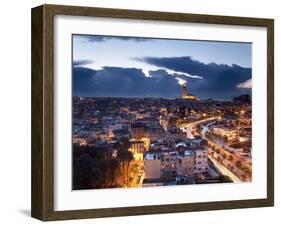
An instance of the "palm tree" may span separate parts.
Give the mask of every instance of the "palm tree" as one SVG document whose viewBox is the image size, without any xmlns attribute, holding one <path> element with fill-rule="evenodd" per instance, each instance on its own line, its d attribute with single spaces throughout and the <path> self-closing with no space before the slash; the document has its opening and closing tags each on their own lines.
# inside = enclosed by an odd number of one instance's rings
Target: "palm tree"
<svg viewBox="0 0 281 226">
<path fill-rule="evenodd" d="M 236 161 L 236 162 L 235 164 L 237 168 L 240 168 L 242 164 L 240 160 Z"/>
<path fill-rule="evenodd" d="M 223 137 L 224 142 L 227 142 L 228 141 L 228 137 L 226 135 L 224 136 Z"/>
<path fill-rule="evenodd" d="M 220 149 L 218 148 L 215 150 L 217 154 L 220 154 Z"/>
<path fill-rule="evenodd" d="M 129 151 L 128 150 L 130 146 L 129 140 L 126 138 L 121 138 L 119 142 L 116 143 L 117 154 L 117 158 L 122 164 L 123 184 L 127 184 L 128 176 L 128 172 L 125 171 L 127 167 L 127 171 L 128 171 L 129 165 L 132 160 L 133 160 L 133 156 L 131 152 Z"/>
<path fill-rule="evenodd" d="M 232 155 L 229 155 L 228 158 L 228 160 L 232 162 L 233 160 L 234 159 Z"/>
<path fill-rule="evenodd" d="M 243 167 L 242 170 L 245 174 L 249 174 L 250 172 L 249 168 L 245 167 Z"/>
<path fill-rule="evenodd" d="M 111 178 L 110 179 L 109 187 L 116 186 L 117 182 L 117 178 L 119 177 L 120 173 L 120 164 L 118 160 L 114 159 L 113 158 L 110 162 L 109 169 Z"/>
</svg>

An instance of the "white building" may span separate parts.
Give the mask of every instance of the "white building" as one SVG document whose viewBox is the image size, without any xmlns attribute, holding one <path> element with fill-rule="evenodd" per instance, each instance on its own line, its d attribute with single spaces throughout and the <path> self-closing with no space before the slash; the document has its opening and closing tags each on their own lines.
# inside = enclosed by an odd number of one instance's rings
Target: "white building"
<svg viewBox="0 0 281 226">
<path fill-rule="evenodd" d="M 179 155 L 177 151 L 172 151 L 174 152 L 169 152 L 163 153 L 162 166 L 162 171 L 164 176 L 171 177 L 177 176 L 178 164 L 178 157 Z"/>
<path fill-rule="evenodd" d="M 208 150 L 203 147 L 198 147 L 200 148 L 193 149 L 194 157 L 194 174 L 197 174 L 204 173 L 208 172 Z"/>
<path fill-rule="evenodd" d="M 192 177 L 194 174 L 194 156 L 192 151 L 187 150 L 185 151 L 179 155 L 178 166 L 178 175 L 184 176 L 188 176 Z"/>
</svg>

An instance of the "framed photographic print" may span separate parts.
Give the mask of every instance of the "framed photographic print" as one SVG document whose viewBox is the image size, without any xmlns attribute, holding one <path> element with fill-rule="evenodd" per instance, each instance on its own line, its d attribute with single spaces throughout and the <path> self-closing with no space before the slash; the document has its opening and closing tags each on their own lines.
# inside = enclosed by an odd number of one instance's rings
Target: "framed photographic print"
<svg viewBox="0 0 281 226">
<path fill-rule="evenodd" d="M 45 221 L 54 220 L 107 217 L 148 214 L 274 206 L 274 201 L 274 52 L 274 23 L 273 19 L 250 18 L 114 9 L 51 5 L 43 5 L 32 9 L 32 216 Z"/>
</svg>

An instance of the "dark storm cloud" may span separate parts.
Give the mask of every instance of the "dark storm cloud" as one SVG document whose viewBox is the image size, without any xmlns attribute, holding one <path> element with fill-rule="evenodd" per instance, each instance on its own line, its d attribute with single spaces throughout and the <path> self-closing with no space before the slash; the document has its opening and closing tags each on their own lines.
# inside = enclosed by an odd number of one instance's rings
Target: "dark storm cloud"
<svg viewBox="0 0 281 226">
<path fill-rule="evenodd" d="M 207 64 L 194 60 L 191 57 L 187 56 L 185 57 L 173 57 L 161 58 L 153 57 L 135 58 L 135 60 L 147 63 L 156 66 L 172 70 L 179 72 L 174 75 L 186 81 L 190 90 L 195 94 L 201 96 L 201 98 L 205 98 L 210 97 L 222 99 L 223 98 L 230 98 L 233 96 L 238 95 L 246 91 L 245 90 L 237 88 L 237 85 L 251 79 L 252 72 L 251 68 L 241 67 L 234 64 L 231 66 L 223 64 L 219 64 L 213 63 Z M 184 75 L 180 74 L 180 72 L 186 73 L 195 76 L 199 76 L 204 79 L 197 79 L 189 78 Z"/>
<path fill-rule="evenodd" d="M 119 36 L 108 36 L 92 35 L 83 35 L 82 37 L 86 39 L 87 41 L 92 42 L 103 42 L 109 40 L 115 39 L 116 40 L 128 41 L 129 40 L 137 42 L 149 41 L 153 40 L 153 39 L 137 37 L 133 37 Z"/>
<path fill-rule="evenodd" d="M 171 98 L 180 97 L 181 93 L 181 87 L 178 83 L 178 79 L 186 81 L 188 92 L 199 97 L 201 99 L 206 99 L 210 98 L 217 99 L 232 99 L 232 97 L 245 93 L 245 89 L 237 88 L 237 85 L 251 79 L 251 68 L 246 68 L 235 65 L 222 65 L 213 63 L 209 64 L 205 64 L 201 62 L 193 60 L 189 57 L 159 58 L 151 58 L 146 57 L 138 60 L 163 68 L 163 69 L 149 71 L 149 77 L 146 77 L 141 69 L 133 68 L 111 67 L 104 67 L 100 70 L 94 70 L 82 67 L 73 67 L 73 85 L 74 95 L 93 96 L 108 96 L 131 97 L 160 97 Z M 194 76 L 201 76 L 202 79 L 188 77 L 183 73 L 187 73 Z M 176 73 L 168 73 L 166 69 L 177 71 Z"/>
<path fill-rule="evenodd" d="M 79 66 L 81 66 L 93 63 L 95 61 L 89 60 L 75 60 L 77 61 L 73 61 L 73 65 L 74 67 Z"/>
<path fill-rule="evenodd" d="M 96 72 L 95 70 L 87 68 L 81 67 L 73 67 L 73 81 L 72 79 L 73 87 L 73 93 L 74 95 L 83 96 L 91 96 L 92 91 L 94 87 L 93 80 L 94 75 L 95 77 Z"/>
<path fill-rule="evenodd" d="M 175 78 L 171 75 L 170 75 L 165 71 L 151 71 L 152 77 L 146 77 L 141 69 L 133 68 L 109 67 L 105 67 L 100 70 L 94 70 L 86 68 L 80 67 L 73 67 L 73 95 L 82 96 L 108 96 L 131 97 L 179 97 L 181 91 L 180 86 Z"/>
</svg>

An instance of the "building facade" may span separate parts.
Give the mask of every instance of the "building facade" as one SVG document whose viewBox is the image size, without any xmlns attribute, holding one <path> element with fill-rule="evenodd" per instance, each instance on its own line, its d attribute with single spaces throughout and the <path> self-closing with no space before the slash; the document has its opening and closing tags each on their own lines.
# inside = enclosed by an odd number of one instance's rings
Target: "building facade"
<svg viewBox="0 0 281 226">
<path fill-rule="evenodd" d="M 143 160 L 143 156 L 145 151 L 144 144 L 144 142 L 142 141 L 132 141 L 131 140 L 130 145 L 129 151 L 133 154 L 134 160 Z"/>
<path fill-rule="evenodd" d="M 145 155 L 144 162 L 144 168 L 145 178 L 148 179 L 154 179 L 161 178 L 161 160 L 159 155 L 155 153 L 148 153 Z"/>
</svg>

